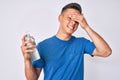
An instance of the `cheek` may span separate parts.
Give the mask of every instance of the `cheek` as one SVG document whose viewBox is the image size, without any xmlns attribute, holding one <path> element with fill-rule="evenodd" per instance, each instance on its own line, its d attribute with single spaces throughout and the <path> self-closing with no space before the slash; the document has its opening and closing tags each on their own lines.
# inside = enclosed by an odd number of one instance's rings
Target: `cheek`
<svg viewBox="0 0 120 80">
<path fill-rule="evenodd" d="M 61 24 L 64 26 L 67 26 L 69 22 L 70 21 L 64 20 L 63 20 Z"/>
<path fill-rule="evenodd" d="M 70 22 L 66 19 L 65 19 L 62 21 L 66 24 Z"/>
</svg>

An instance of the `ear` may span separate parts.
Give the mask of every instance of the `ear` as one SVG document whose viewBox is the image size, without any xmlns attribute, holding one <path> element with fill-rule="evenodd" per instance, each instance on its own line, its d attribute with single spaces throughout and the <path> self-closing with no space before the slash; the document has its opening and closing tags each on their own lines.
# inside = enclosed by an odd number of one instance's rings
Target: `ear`
<svg viewBox="0 0 120 80">
<path fill-rule="evenodd" d="M 62 18 L 61 13 L 58 17 L 58 21 L 60 22 L 61 20 L 61 16 Z"/>
</svg>

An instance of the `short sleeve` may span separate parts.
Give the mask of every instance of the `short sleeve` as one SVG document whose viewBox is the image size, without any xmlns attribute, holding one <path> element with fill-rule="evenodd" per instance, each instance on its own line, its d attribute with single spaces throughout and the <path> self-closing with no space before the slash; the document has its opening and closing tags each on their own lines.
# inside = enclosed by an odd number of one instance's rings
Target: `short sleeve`
<svg viewBox="0 0 120 80">
<path fill-rule="evenodd" d="M 33 67 L 38 68 L 43 68 L 44 64 L 44 61 L 41 59 L 37 60 L 32 62 Z"/>
<path fill-rule="evenodd" d="M 94 43 L 89 40 L 86 41 L 85 49 L 85 53 L 90 54 L 92 57 L 93 50 L 94 52 L 95 47 Z"/>
</svg>

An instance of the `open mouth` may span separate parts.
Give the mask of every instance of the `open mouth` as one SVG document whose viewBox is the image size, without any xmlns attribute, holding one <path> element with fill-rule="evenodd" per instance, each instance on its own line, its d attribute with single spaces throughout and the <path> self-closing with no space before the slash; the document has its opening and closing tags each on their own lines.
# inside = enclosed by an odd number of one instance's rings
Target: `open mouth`
<svg viewBox="0 0 120 80">
<path fill-rule="evenodd" d="M 69 29 L 74 30 L 74 26 L 68 26 Z"/>
</svg>

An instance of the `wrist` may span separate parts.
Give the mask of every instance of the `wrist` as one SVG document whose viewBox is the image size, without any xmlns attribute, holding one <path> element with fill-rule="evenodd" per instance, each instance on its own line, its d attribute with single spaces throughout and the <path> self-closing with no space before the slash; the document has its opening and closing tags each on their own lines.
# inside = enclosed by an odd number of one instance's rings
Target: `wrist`
<svg viewBox="0 0 120 80">
<path fill-rule="evenodd" d="M 88 26 L 87 26 L 83 29 L 86 31 L 87 31 L 91 28 Z"/>
<path fill-rule="evenodd" d="M 27 64 L 27 63 L 31 63 L 31 60 L 29 59 L 24 59 L 24 63 Z"/>
</svg>

